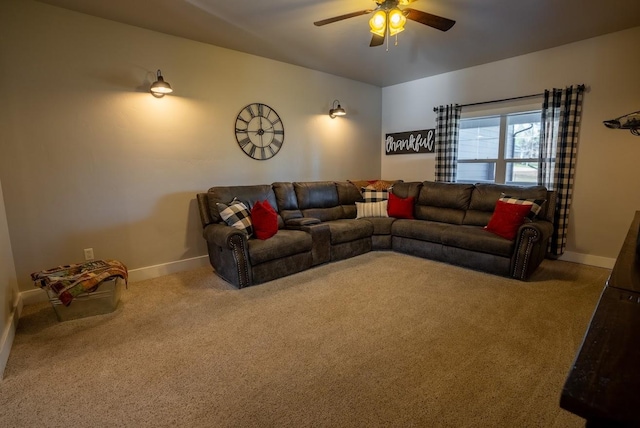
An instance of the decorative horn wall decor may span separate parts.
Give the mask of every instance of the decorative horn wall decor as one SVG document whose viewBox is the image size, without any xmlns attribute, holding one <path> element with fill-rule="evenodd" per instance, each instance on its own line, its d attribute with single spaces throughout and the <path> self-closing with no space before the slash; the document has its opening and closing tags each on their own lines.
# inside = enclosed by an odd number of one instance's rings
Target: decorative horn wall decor
<svg viewBox="0 0 640 428">
<path fill-rule="evenodd" d="M 632 134 L 636 136 L 640 136 L 640 111 L 635 111 L 637 112 L 630 113 L 611 120 L 607 120 L 603 122 L 606 127 L 613 129 L 628 129 Z"/>
</svg>

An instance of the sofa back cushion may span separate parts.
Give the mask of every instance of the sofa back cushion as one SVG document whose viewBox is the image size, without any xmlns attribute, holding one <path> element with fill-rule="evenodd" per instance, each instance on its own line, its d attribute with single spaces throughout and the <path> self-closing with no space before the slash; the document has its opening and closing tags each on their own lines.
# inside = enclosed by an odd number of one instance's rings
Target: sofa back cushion
<svg viewBox="0 0 640 428">
<path fill-rule="evenodd" d="M 413 197 L 416 199 L 418 198 L 420 191 L 422 187 L 422 182 L 399 182 L 394 184 L 391 191 L 394 195 L 404 199 L 404 198 Z"/>
<path fill-rule="evenodd" d="M 279 213 L 285 222 L 291 219 L 299 218 L 303 217 L 302 213 L 299 208 L 293 183 L 289 182 L 277 182 L 272 184 L 273 189 L 276 197 L 277 205 L 276 209 Z"/>
<path fill-rule="evenodd" d="M 463 220 L 463 224 L 467 225 L 486 226 L 489 222 L 494 211 L 498 200 L 503 194 L 516 198 L 546 200 L 548 197 L 546 188 L 543 186 L 515 186 L 499 184 L 488 184 L 480 183 L 475 185 L 471 197 L 469 208 Z M 539 217 L 544 218 L 546 206 L 548 204 L 544 203 Z"/>
<path fill-rule="evenodd" d="M 335 182 L 335 184 L 338 195 L 339 204 L 342 206 L 344 214 L 344 218 L 356 218 L 357 211 L 355 202 L 364 202 L 360 191 L 356 185 L 349 181 L 343 181 L 341 182 Z"/>
<path fill-rule="evenodd" d="M 471 199 L 471 196 L 474 186 L 470 184 L 454 183 L 448 183 L 425 181 L 422 185 L 416 204 L 415 211 L 415 217 L 418 219 L 442 222 L 453 224 L 462 224 Z"/>
<path fill-rule="evenodd" d="M 271 185 L 250 185 L 248 186 L 218 186 L 210 188 L 207 193 L 208 200 L 211 219 L 218 223 L 222 221 L 216 204 L 219 203 L 227 204 L 235 198 L 242 202 L 251 210 L 254 206 L 256 202 L 267 200 L 274 209 L 277 205 L 275 195 Z M 278 227 L 283 229 L 284 225 L 282 217 L 278 214 Z"/>
<path fill-rule="evenodd" d="M 344 211 L 339 202 L 338 194 L 336 186 L 334 182 L 294 182 L 293 185 L 297 200 L 298 206 L 304 217 L 311 217 L 320 219 L 322 221 L 330 221 L 344 218 Z"/>
</svg>

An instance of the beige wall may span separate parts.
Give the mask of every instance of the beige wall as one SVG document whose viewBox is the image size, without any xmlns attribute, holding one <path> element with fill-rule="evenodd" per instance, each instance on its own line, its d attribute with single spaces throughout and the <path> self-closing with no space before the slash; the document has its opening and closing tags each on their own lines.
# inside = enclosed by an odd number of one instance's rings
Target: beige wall
<svg viewBox="0 0 640 428">
<path fill-rule="evenodd" d="M 394 132 L 433 128 L 435 124 L 434 106 L 452 103 L 462 104 L 539 93 L 545 89 L 583 83 L 589 87 L 584 100 L 572 213 L 570 217 L 567 259 L 598 265 L 609 265 L 619 251 L 635 211 L 640 209 L 639 175 L 640 137 L 632 136 L 628 131 L 610 130 L 603 126 L 602 121 L 635 111 L 640 110 L 640 58 L 636 54 L 640 37 L 640 26 L 628 30 L 518 57 L 389 87 L 383 88 L 383 115 L 382 134 Z M 402 177 L 406 180 L 434 180 L 434 155 L 402 155 L 386 156 L 382 153 L 382 177 Z"/>
<path fill-rule="evenodd" d="M 268 183 L 279 181 L 367 178 L 380 176 L 381 88 L 307 69 L 80 14 L 34 2 L 9 0 L 0 4 L 0 179 L 4 185 L 7 217 L 20 290 L 31 290 L 29 272 L 83 260 L 83 248 L 93 247 L 96 257 L 121 259 L 131 269 L 183 260 L 207 254 L 195 205 L 195 194 L 214 185 Z M 276 109 L 284 122 L 286 135 L 282 150 L 270 161 L 255 161 L 240 151 L 233 133 L 236 115 L 247 104 L 260 101 Z M 158 100 L 146 91 L 158 67 L 174 88 L 174 94 Z M 349 114 L 344 118 L 330 120 L 328 110 L 336 97 Z"/>
</svg>

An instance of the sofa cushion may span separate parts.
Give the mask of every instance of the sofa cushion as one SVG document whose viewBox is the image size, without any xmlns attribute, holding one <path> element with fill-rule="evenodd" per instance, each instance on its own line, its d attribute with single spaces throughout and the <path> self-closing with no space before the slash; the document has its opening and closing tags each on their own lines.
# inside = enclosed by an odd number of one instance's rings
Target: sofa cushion
<svg viewBox="0 0 640 428">
<path fill-rule="evenodd" d="M 245 186 L 219 186 L 213 187 L 208 190 L 207 195 L 211 217 L 216 222 L 222 221 L 216 203 L 227 203 L 235 198 L 244 203 L 250 211 L 256 201 L 267 200 L 272 207 L 277 208 L 276 198 L 271 185 L 249 185 Z M 278 224 L 279 228 L 284 227 L 284 222 L 279 214 L 278 219 Z"/>
<path fill-rule="evenodd" d="M 340 205 L 352 205 L 356 202 L 362 202 L 363 200 L 362 195 L 358 187 L 357 187 L 351 182 L 346 181 L 344 182 L 335 182 L 336 189 L 338 194 L 338 200 Z"/>
<path fill-rule="evenodd" d="M 515 239 L 518 229 L 524 222 L 531 209 L 530 205 L 508 203 L 502 200 L 498 200 L 495 210 L 488 224 L 485 228 L 486 230 L 504 238 L 511 240 Z"/>
<path fill-rule="evenodd" d="M 301 210 L 304 217 L 309 217 L 318 219 L 322 221 L 332 221 L 341 219 L 345 218 L 344 211 L 342 206 L 339 205 L 334 207 L 328 208 L 313 208 Z"/>
<path fill-rule="evenodd" d="M 370 186 L 375 189 L 380 190 L 385 190 L 390 188 L 395 184 L 403 182 L 403 180 L 383 180 L 380 179 L 376 180 L 349 180 L 349 182 L 355 185 L 359 189 Z"/>
<path fill-rule="evenodd" d="M 388 215 L 392 217 L 399 218 L 412 219 L 414 218 L 413 213 L 415 197 L 402 198 L 390 193 L 388 203 Z"/>
<path fill-rule="evenodd" d="M 400 182 L 395 184 L 391 190 L 391 194 L 392 193 L 397 196 L 402 198 L 413 197 L 416 199 L 418 198 L 420 191 L 422 187 L 422 182 Z"/>
<path fill-rule="evenodd" d="M 377 202 L 384 201 L 388 199 L 388 189 L 381 190 L 376 189 L 372 188 L 366 187 L 361 189 L 362 195 L 364 202 Z"/>
<path fill-rule="evenodd" d="M 362 219 L 369 222 L 373 225 L 373 235 L 390 235 L 391 231 L 392 225 L 396 219 L 392 217 L 367 217 Z"/>
<path fill-rule="evenodd" d="M 503 257 L 511 257 L 514 245 L 514 241 L 510 241 L 500 237 L 485 230 L 481 227 L 475 226 L 454 225 L 438 222 L 419 220 L 415 220 L 397 219 L 392 226 L 392 236 L 400 238 L 407 238 L 453 247 L 495 255 Z"/>
<path fill-rule="evenodd" d="M 387 209 L 388 201 L 386 200 L 376 202 L 356 202 L 357 214 L 356 218 L 371 217 L 388 217 Z"/>
<path fill-rule="evenodd" d="M 345 217 L 344 210 L 339 203 L 337 188 L 334 182 L 295 182 L 293 185 L 296 195 L 298 206 L 304 217 L 313 217 L 325 221 L 337 220 Z"/>
<path fill-rule="evenodd" d="M 515 198 L 545 200 L 547 196 L 547 192 L 545 186 L 517 186 L 498 184 L 492 184 L 480 183 L 475 185 L 472 193 L 468 211 L 466 212 L 463 224 L 469 225 L 486 226 L 495 208 L 496 203 L 501 196 L 505 194 Z"/>
<path fill-rule="evenodd" d="M 268 239 L 277 233 L 278 227 L 277 214 L 266 199 L 265 201 L 257 201 L 251 211 L 251 218 L 253 225 L 255 237 L 263 240 Z"/>
<path fill-rule="evenodd" d="M 483 228 L 478 226 L 451 226 L 442 236 L 442 243 L 448 246 L 510 258 L 513 254 L 514 242 L 503 238 L 487 231 Z"/>
<path fill-rule="evenodd" d="M 366 187 L 377 190 L 388 190 L 399 181 L 381 180 L 377 180 L 364 187 Z"/>
<path fill-rule="evenodd" d="M 424 181 L 415 208 L 414 216 L 418 219 L 442 222 L 454 224 L 462 224 L 465 214 L 465 212 L 468 208 L 474 186 L 469 184 L 433 182 Z"/>
<path fill-rule="evenodd" d="M 226 224 L 245 233 L 250 237 L 253 233 L 253 227 L 250 212 L 246 205 L 236 199 L 227 204 L 217 203 L 216 205 L 221 217 Z"/>
<path fill-rule="evenodd" d="M 541 211 L 546 200 L 542 199 L 532 199 L 516 198 L 509 195 L 502 194 L 499 200 L 500 201 L 510 204 L 522 205 L 526 205 L 530 207 L 530 210 L 527 212 L 526 217 L 533 221 L 538 215 Z"/>
<path fill-rule="evenodd" d="M 325 223 L 330 227 L 331 243 L 333 245 L 353 241 L 364 238 L 370 237 L 373 233 L 373 225 L 368 221 L 361 219 L 342 219 Z"/>
<path fill-rule="evenodd" d="M 302 218 L 302 213 L 299 209 L 295 191 L 294 188 L 293 183 L 287 182 L 276 182 L 272 184 L 273 190 L 276 200 L 276 205 L 274 207 L 279 213 L 285 223 L 289 220 L 295 218 Z"/>
<path fill-rule="evenodd" d="M 335 182 L 338 195 L 339 203 L 343 209 L 343 218 L 356 218 L 357 213 L 355 203 L 358 202 L 363 202 L 363 199 L 359 189 L 352 183 L 348 181 L 344 182 Z"/>
<path fill-rule="evenodd" d="M 442 236 L 447 233 L 450 228 L 455 226 L 446 223 L 422 220 L 398 219 L 392 224 L 391 231 L 393 236 L 408 238 L 431 242 L 440 244 L 442 241 Z"/>
<path fill-rule="evenodd" d="M 295 192 L 299 209 L 303 210 L 313 208 L 328 208 L 335 207 L 339 205 L 338 193 L 334 182 L 294 182 L 293 185 Z"/>
<path fill-rule="evenodd" d="M 251 265 L 255 265 L 266 262 L 297 254 L 311 251 L 312 245 L 311 235 L 303 231 L 282 229 L 272 237 L 266 240 L 252 239 L 248 241 L 248 252 Z"/>
</svg>

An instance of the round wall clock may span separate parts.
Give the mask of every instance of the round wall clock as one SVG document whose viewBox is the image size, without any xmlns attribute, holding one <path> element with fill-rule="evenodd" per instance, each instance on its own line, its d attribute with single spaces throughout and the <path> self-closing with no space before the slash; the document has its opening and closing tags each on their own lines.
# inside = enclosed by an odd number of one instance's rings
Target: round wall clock
<svg viewBox="0 0 640 428">
<path fill-rule="evenodd" d="M 252 103 L 243 108 L 236 118 L 235 131 L 236 139 L 241 149 L 249 156 L 254 159 L 261 160 L 266 160 L 271 158 L 277 154 L 283 144 L 284 138 L 284 129 L 283 124 L 279 116 L 274 109 L 264 104 L 258 103 Z"/>
</svg>

